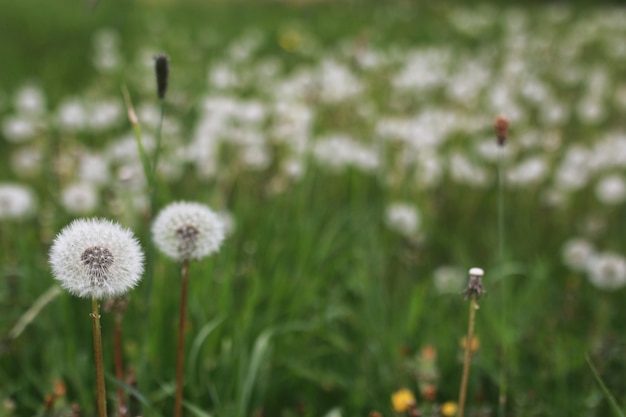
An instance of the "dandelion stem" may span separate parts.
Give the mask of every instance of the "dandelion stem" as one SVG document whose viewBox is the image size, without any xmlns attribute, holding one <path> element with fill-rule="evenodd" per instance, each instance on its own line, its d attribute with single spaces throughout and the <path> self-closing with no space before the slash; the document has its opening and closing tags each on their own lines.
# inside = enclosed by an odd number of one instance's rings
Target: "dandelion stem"
<svg viewBox="0 0 626 417">
<path fill-rule="evenodd" d="M 91 316 L 93 325 L 94 343 L 94 349 L 96 369 L 97 389 L 97 397 L 98 417 L 107 417 L 106 408 L 106 392 L 104 374 L 103 358 L 102 349 L 101 332 L 99 308 L 98 300 L 96 298 L 92 298 L 92 311 Z"/>
<path fill-rule="evenodd" d="M 124 373 L 122 351 L 122 334 L 121 329 L 122 313 L 118 311 L 115 315 L 114 342 L 114 349 L 115 357 L 114 355 L 116 376 L 119 382 L 124 381 Z M 127 410 L 124 391 L 121 385 L 118 385 L 117 391 L 118 397 L 118 401 L 119 417 L 127 417 Z"/>
<path fill-rule="evenodd" d="M 501 301 L 502 309 L 501 314 L 502 328 L 501 332 L 502 336 L 501 340 L 502 348 L 502 360 L 499 372 L 500 386 L 499 384 L 498 417 L 504 417 L 505 413 L 507 389 L 507 384 L 506 371 L 508 351 L 506 331 L 508 331 L 507 324 L 507 297 L 506 284 L 504 276 L 504 182 L 503 177 L 504 173 L 503 166 L 503 162 L 502 147 L 499 147 L 498 170 L 498 247 Z"/>
<path fill-rule="evenodd" d="M 470 303 L 468 331 L 465 346 L 465 353 L 463 371 L 461 385 L 459 395 L 459 408 L 457 417 L 463 417 L 466 399 L 467 387 L 470 367 L 471 353 L 475 319 L 475 312 L 478 308 L 478 306 L 475 295 L 471 297 Z"/>
<path fill-rule="evenodd" d="M 177 355 L 176 385 L 175 404 L 175 417 L 182 417 L 182 401 L 183 379 L 184 347 L 185 315 L 187 299 L 188 274 L 189 266 L 189 260 L 187 259 L 183 261 L 181 273 L 182 277 L 181 293 L 180 312 L 179 331 Z"/>
</svg>

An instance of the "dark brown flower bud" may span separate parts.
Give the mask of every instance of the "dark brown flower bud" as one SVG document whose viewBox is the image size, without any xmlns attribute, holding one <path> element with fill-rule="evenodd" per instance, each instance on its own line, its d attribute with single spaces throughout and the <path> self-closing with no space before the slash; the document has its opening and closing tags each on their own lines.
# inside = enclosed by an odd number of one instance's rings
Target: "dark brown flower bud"
<svg viewBox="0 0 626 417">
<path fill-rule="evenodd" d="M 497 140 L 499 145 L 502 146 L 504 145 L 508 136 L 509 119 L 502 115 L 499 115 L 496 119 L 494 124 L 494 128 L 496 135 Z"/>
<path fill-rule="evenodd" d="M 164 99 L 167 89 L 168 85 L 169 71 L 169 60 L 166 54 L 160 54 L 155 57 L 155 67 L 157 86 L 157 92 L 159 99 Z"/>
</svg>

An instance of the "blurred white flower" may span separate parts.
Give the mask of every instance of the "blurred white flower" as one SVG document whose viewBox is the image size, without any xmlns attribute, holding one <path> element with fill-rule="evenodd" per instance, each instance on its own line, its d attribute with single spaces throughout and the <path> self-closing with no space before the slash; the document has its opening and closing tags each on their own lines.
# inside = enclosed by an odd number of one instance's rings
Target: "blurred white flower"
<svg viewBox="0 0 626 417">
<path fill-rule="evenodd" d="M 27 217 L 33 214 L 35 210 L 35 198 L 31 189 L 23 185 L 8 183 L 0 183 L 0 220 L 7 219 L 19 219 Z"/>
<path fill-rule="evenodd" d="M 497 162 L 501 158 L 506 160 L 510 159 L 513 154 L 513 147 L 508 145 L 503 147 L 499 145 L 496 140 L 492 137 L 491 137 L 480 142 L 476 145 L 476 152 L 485 160 L 491 162 Z"/>
<path fill-rule="evenodd" d="M 63 229 L 56 237 L 50 250 L 49 260 L 54 277 L 70 293 L 79 297 L 86 297 L 99 299 L 117 296 L 125 293 L 138 284 L 143 273 L 143 265 L 144 255 L 138 241 L 130 230 L 123 228 L 118 224 L 108 220 L 98 219 L 78 219 Z"/>
<path fill-rule="evenodd" d="M 522 187 L 537 184 L 546 178 L 549 167 L 545 158 L 537 156 L 535 157 L 531 157 L 508 169 L 506 175 L 507 181 L 510 185 Z"/>
<path fill-rule="evenodd" d="M 621 255 L 614 253 L 601 253 L 590 258 L 587 265 L 588 277 L 590 282 L 599 289 L 608 290 L 616 290 L 622 288 L 626 283 L 626 259 Z"/>
<path fill-rule="evenodd" d="M 95 153 L 85 153 L 80 155 L 78 171 L 78 176 L 80 180 L 94 184 L 102 185 L 107 183 L 110 177 L 109 170 L 109 166 L 107 161 L 103 155 Z"/>
<path fill-rule="evenodd" d="M 433 273 L 433 280 L 434 286 L 438 293 L 443 294 L 461 294 L 464 288 L 466 281 L 466 274 L 464 270 L 454 266 L 445 265 L 437 268 Z"/>
<path fill-rule="evenodd" d="M 39 115 L 45 112 L 46 102 L 45 96 L 42 90 L 32 85 L 25 85 L 18 90 L 15 97 L 15 106 L 18 111 L 30 115 Z"/>
<path fill-rule="evenodd" d="M 61 103 L 57 111 L 57 122 L 61 128 L 72 131 L 80 130 L 84 128 L 87 120 L 87 112 L 85 106 L 77 99 L 68 99 Z"/>
<path fill-rule="evenodd" d="M 464 155 L 458 152 L 452 154 L 450 158 L 449 165 L 450 172 L 452 179 L 458 183 L 478 187 L 482 187 L 488 184 L 489 178 L 487 171 L 481 166 L 471 161 Z"/>
<path fill-rule="evenodd" d="M 321 63 L 319 78 L 320 80 L 319 93 L 323 102 L 334 103 L 349 99 L 358 95 L 361 91 L 362 87 L 359 81 L 351 72 L 347 67 L 333 60 L 326 60 Z"/>
<path fill-rule="evenodd" d="M 96 209 L 99 200 L 97 191 L 94 185 L 86 182 L 82 182 L 80 183 L 75 183 L 68 186 L 62 191 L 61 202 L 68 213 L 82 215 L 91 213 Z"/>
<path fill-rule="evenodd" d="M 596 185 L 595 190 L 596 196 L 600 202 L 609 205 L 614 205 L 622 203 L 626 198 L 626 182 L 622 176 L 615 174 L 603 177 Z"/>
<path fill-rule="evenodd" d="M 41 170 L 43 157 L 41 152 L 38 148 L 31 146 L 27 147 L 23 147 L 12 153 L 10 162 L 12 170 L 18 177 L 31 177 L 37 175 Z"/>
<path fill-rule="evenodd" d="M 578 272 L 584 272 L 587 268 L 590 259 L 594 256 L 595 252 L 594 248 L 591 242 L 583 238 L 572 238 L 565 242 L 561 251 L 562 259 L 565 265 L 571 269 Z"/>
<path fill-rule="evenodd" d="M 402 202 L 396 202 L 388 205 L 385 212 L 385 222 L 390 229 L 398 233 L 408 237 L 414 237 L 418 234 L 421 220 L 419 212 L 413 204 Z"/>
<path fill-rule="evenodd" d="M 123 119 L 124 112 L 121 103 L 116 100 L 104 100 L 91 103 L 88 109 L 87 118 L 87 123 L 91 129 L 98 131 L 109 129 L 118 125 Z"/>
<path fill-rule="evenodd" d="M 341 135 L 334 135 L 318 139 L 313 148 L 313 155 L 319 163 L 337 171 L 340 171 L 351 166 L 359 169 L 365 172 L 374 172 L 379 166 L 379 160 L 378 155 L 374 150 L 367 146 L 358 142 L 347 136 Z"/>
<path fill-rule="evenodd" d="M 218 251 L 225 237 L 225 226 L 222 218 L 208 207 L 199 203 L 182 201 L 171 203 L 159 212 L 152 226 L 152 233 L 155 244 L 163 254 L 173 259 L 180 261 L 193 259 L 197 260 Z"/>
<path fill-rule="evenodd" d="M 25 142 L 31 139 L 35 136 L 37 129 L 37 125 L 35 121 L 25 117 L 15 115 L 17 116 L 7 116 L 3 121 L 3 134 L 8 141 L 14 143 L 18 143 Z"/>
</svg>

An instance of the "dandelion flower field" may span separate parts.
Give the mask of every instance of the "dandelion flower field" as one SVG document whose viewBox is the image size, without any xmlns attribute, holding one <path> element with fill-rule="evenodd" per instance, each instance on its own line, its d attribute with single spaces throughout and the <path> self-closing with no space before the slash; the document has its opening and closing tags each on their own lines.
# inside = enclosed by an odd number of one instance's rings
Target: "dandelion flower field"
<svg viewBox="0 0 626 417">
<path fill-rule="evenodd" d="M 145 274 L 123 301 L 123 313 L 102 300 L 102 335 L 109 415 L 118 416 L 116 391 L 123 390 L 132 416 L 171 416 L 174 404 L 180 265 L 176 263 L 177 241 L 169 241 L 167 257 L 157 250 L 151 232 L 159 211 L 175 201 L 196 201 L 213 209 L 207 231 L 219 223 L 220 251 L 189 264 L 183 403 L 186 416 L 401 416 L 418 409 L 424 416 L 456 415 L 465 348 L 471 351 L 466 416 L 496 416 L 504 380 L 507 416 L 602 416 L 611 414 L 609 402 L 585 358 L 589 357 L 619 405 L 626 406 L 626 310 L 622 299 L 626 285 L 626 41 L 626 11 L 623 7 L 555 4 L 528 6 L 388 3 L 284 4 L 138 2 L 122 6 L 113 0 L 102 0 L 92 7 L 0 4 L 0 50 L 4 65 L 0 86 L 0 416 L 96 416 L 96 400 L 89 312 L 84 301 L 59 290 L 47 257 L 57 234 L 78 218 L 107 218 L 132 231 L 145 251 Z M 463 292 L 472 267 L 484 268 L 484 293 L 476 317 L 475 339 L 465 339 L 468 317 Z M 137 118 L 144 150 L 150 156 L 159 149 L 155 193 L 145 171 L 128 110 L 129 102 Z M 169 57 L 170 77 L 161 115 L 153 58 L 162 52 Z M 121 313 L 123 379 L 114 372 L 114 328 Z M 499 147 L 493 123 L 500 114 L 510 121 L 506 142 Z M 191 246 L 187 258 L 201 258 L 218 244 L 208 240 L 195 256 Z"/>
</svg>

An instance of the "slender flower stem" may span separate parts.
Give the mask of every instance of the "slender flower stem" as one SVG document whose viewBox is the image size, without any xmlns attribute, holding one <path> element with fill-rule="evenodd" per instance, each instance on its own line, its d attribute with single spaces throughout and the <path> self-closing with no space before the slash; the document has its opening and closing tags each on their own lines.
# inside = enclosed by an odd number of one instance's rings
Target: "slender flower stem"
<svg viewBox="0 0 626 417">
<path fill-rule="evenodd" d="M 470 303 L 469 320 L 467 336 L 465 346 L 465 352 L 463 372 L 459 396 L 459 408 L 457 417 L 463 417 L 466 399 L 467 385 L 468 381 L 471 357 L 471 352 L 473 337 L 475 318 L 475 311 L 479 308 L 476 300 L 476 296 L 472 296 Z"/>
<path fill-rule="evenodd" d="M 106 392 L 104 374 L 102 347 L 101 332 L 99 308 L 98 300 L 96 298 L 92 298 L 92 311 L 91 316 L 93 325 L 94 343 L 94 349 L 96 369 L 97 389 L 97 395 L 98 417 L 107 417 L 106 406 Z"/>
<path fill-rule="evenodd" d="M 124 381 L 124 373 L 122 351 L 122 334 L 121 330 L 122 312 L 116 312 L 115 315 L 114 341 L 115 365 L 116 376 L 119 381 Z M 124 391 L 119 384 L 117 389 L 118 399 L 119 417 L 128 417 Z"/>
<path fill-rule="evenodd" d="M 152 165 L 151 176 L 154 182 L 154 188 L 153 193 L 156 194 L 156 175 L 158 162 L 159 158 L 162 139 L 162 129 L 164 117 L 164 113 L 165 109 L 164 100 L 161 100 L 160 105 L 160 115 L 159 122 L 157 128 L 156 143 L 156 147 L 154 152 Z"/>
<path fill-rule="evenodd" d="M 502 360 L 499 371 L 499 377 L 500 383 L 499 387 L 498 414 L 499 417 L 504 417 L 506 405 L 507 387 L 506 369 L 508 357 L 508 343 L 506 335 L 507 327 L 507 311 L 508 301 L 506 284 L 504 274 L 504 201 L 504 175 L 502 147 L 499 147 L 498 172 L 498 247 L 501 299 L 501 307 L 502 335 L 501 339 L 502 349 Z"/>
<path fill-rule="evenodd" d="M 182 417 L 182 401 L 183 379 L 184 347 L 185 316 L 187 299 L 188 276 L 189 264 L 189 260 L 184 260 L 183 263 L 181 272 L 182 278 L 181 293 L 180 312 L 179 331 L 177 355 L 176 385 L 175 406 L 175 417 Z"/>
</svg>

